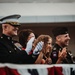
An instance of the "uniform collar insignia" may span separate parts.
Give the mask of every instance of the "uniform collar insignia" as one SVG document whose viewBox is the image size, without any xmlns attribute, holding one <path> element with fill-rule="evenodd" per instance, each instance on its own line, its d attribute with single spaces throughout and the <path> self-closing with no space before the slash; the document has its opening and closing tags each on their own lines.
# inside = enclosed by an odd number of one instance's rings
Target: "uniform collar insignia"
<svg viewBox="0 0 75 75">
<path fill-rule="evenodd" d="M 4 34 L 3 33 L 1 37 L 4 38 L 9 39 L 7 40 L 12 40 L 12 37 L 8 36 Z"/>
</svg>

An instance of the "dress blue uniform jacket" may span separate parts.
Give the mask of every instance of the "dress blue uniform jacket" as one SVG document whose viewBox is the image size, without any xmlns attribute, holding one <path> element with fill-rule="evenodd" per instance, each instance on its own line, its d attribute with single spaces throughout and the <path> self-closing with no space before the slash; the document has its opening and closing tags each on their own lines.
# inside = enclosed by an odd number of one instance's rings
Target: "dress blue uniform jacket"
<svg viewBox="0 0 75 75">
<path fill-rule="evenodd" d="M 2 35 L 0 38 L 0 63 L 9 63 L 22 64 L 33 64 L 34 63 L 36 59 L 34 59 L 31 55 L 27 55 L 26 51 L 22 50 L 19 50 L 14 44 L 14 42 L 11 37 L 7 36 L 3 34 Z"/>
</svg>

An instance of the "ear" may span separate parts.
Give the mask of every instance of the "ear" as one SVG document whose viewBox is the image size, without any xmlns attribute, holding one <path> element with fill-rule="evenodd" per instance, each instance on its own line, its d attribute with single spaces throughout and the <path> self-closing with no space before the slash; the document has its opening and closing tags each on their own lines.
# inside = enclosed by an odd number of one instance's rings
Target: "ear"
<svg viewBox="0 0 75 75">
<path fill-rule="evenodd" d="M 3 24 L 2 27 L 2 28 L 5 32 L 8 28 L 8 25 L 7 24 Z"/>
<path fill-rule="evenodd" d="M 3 24 L 2 27 L 3 29 L 7 28 L 7 24 Z"/>
<path fill-rule="evenodd" d="M 57 41 L 61 41 L 60 35 L 56 37 L 56 39 Z"/>
</svg>

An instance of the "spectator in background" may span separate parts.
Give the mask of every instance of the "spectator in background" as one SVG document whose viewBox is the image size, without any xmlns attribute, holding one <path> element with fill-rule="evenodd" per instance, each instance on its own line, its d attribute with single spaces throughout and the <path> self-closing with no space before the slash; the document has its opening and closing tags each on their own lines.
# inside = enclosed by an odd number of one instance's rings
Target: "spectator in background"
<svg viewBox="0 0 75 75">
<path fill-rule="evenodd" d="M 38 36 L 39 37 L 35 40 L 34 45 L 34 49 L 33 54 L 35 55 L 39 55 L 35 63 L 36 64 L 51 64 L 50 51 L 51 53 L 52 47 L 52 38 L 48 35 L 42 35 Z M 39 50 L 38 47 L 37 48 L 38 43 L 41 48 Z"/>
<path fill-rule="evenodd" d="M 35 36 L 34 32 L 30 29 L 24 29 L 20 31 L 18 35 L 19 37 L 19 42 L 22 46 L 22 50 L 25 50 L 27 43 L 32 37 L 36 37 Z"/>
<path fill-rule="evenodd" d="M 52 60 L 52 63 L 54 64 L 58 63 L 57 64 L 65 63 L 64 64 L 68 63 L 66 64 L 72 64 L 73 63 L 72 58 L 69 53 L 67 49 L 67 47 L 69 44 L 70 37 L 69 36 L 68 29 L 65 27 L 57 27 L 52 30 L 54 31 L 52 31 L 55 38 L 55 44 L 53 46 L 52 53 L 51 51 L 51 56 L 50 56 Z"/>
</svg>

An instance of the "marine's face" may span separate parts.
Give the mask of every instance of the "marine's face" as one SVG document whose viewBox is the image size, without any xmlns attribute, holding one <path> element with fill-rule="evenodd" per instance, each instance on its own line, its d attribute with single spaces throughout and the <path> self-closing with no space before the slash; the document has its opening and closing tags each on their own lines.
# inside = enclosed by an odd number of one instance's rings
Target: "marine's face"
<svg viewBox="0 0 75 75">
<path fill-rule="evenodd" d="M 68 46 L 69 44 L 70 37 L 69 34 L 62 34 L 64 35 L 59 35 L 59 39 L 61 40 L 59 40 L 61 45 L 64 46 Z"/>
<path fill-rule="evenodd" d="M 17 35 L 18 27 L 14 27 L 14 26 L 8 24 L 7 29 L 7 33 L 9 36 L 13 36 Z"/>
</svg>

